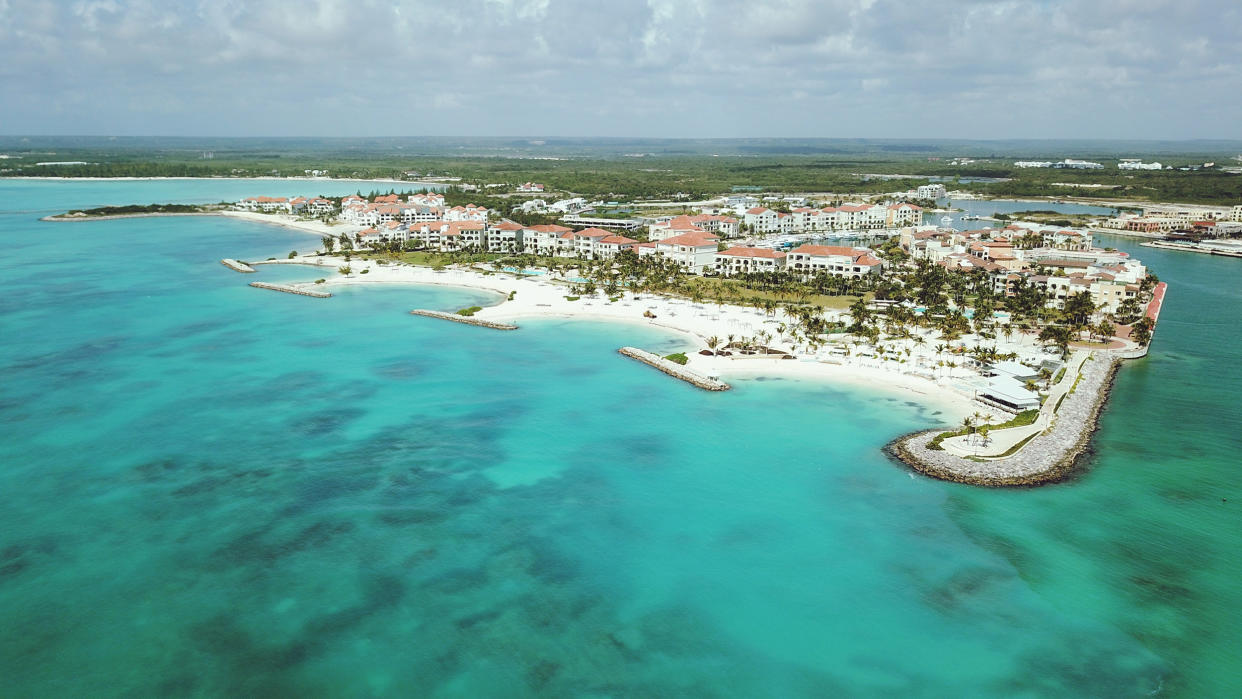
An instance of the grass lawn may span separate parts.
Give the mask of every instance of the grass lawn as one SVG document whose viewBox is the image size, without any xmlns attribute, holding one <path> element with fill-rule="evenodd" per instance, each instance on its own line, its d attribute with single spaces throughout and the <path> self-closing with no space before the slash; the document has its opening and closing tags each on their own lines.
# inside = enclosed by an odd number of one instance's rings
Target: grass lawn
<svg viewBox="0 0 1242 699">
<path fill-rule="evenodd" d="M 800 301 L 799 296 L 786 294 L 784 295 L 771 291 L 748 289 L 740 282 L 733 279 L 692 277 L 687 279 L 687 286 L 692 289 L 697 288 L 701 290 L 705 302 L 709 302 L 718 294 L 722 294 L 726 303 L 736 303 L 741 299 L 749 299 L 754 298 L 767 299 L 783 303 L 796 303 Z M 841 310 L 847 309 L 858 297 L 851 295 L 832 296 L 824 295 L 810 295 L 805 298 L 804 303 L 823 307 L 828 309 Z M 868 301 L 874 298 L 874 294 L 869 292 L 862 297 Z"/>
<path fill-rule="evenodd" d="M 458 263 L 490 262 L 510 255 L 502 253 L 473 253 L 469 254 L 455 253 L 443 253 L 420 251 L 396 253 L 374 253 L 370 252 L 356 253 L 352 256 L 365 260 L 390 260 L 418 266 L 445 266 Z"/>
</svg>

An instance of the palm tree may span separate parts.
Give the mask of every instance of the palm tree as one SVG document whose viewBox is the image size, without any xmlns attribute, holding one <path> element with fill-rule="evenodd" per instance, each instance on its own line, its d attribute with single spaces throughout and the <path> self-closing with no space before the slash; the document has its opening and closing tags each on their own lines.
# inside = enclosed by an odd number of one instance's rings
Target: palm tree
<svg viewBox="0 0 1242 699">
<path fill-rule="evenodd" d="M 714 355 L 716 349 L 720 343 L 720 338 L 714 335 L 706 339 L 707 345 Z"/>
</svg>

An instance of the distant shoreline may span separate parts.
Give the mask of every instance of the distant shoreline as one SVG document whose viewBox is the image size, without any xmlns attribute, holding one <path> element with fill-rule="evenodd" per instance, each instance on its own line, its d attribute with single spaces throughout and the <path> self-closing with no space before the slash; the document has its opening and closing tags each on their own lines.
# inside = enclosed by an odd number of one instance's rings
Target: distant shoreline
<svg viewBox="0 0 1242 699">
<path fill-rule="evenodd" d="M 268 181 L 317 182 L 371 182 L 433 187 L 452 187 L 451 183 L 400 180 L 386 178 L 339 178 L 305 177 L 247 176 L 221 176 L 199 177 L 178 176 L 172 177 L 136 177 L 132 176 L 110 177 L 24 176 L 0 176 L 0 180 L 8 179 L 13 180 L 81 181 L 194 181 L 245 180 Z"/>
<path fill-rule="evenodd" d="M 209 212 L 149 212 L 95 216 L 86 215 L 82 216 L 72 216 L 63 214 L 41 217 L 39 221 L 56 222 L 79 222 L 151 217 L 198 216 L 224 216 L 226 212 L 216 211 Z"/>
</svg>

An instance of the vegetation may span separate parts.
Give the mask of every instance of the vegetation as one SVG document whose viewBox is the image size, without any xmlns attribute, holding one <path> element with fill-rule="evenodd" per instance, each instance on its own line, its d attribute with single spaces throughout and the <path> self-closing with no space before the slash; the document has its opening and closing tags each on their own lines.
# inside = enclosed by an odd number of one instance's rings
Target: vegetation
<svg viewBox="0 0 1242 699">
<path fill-rule="evenodd" d="M 1094 198 L 1227 204 L 1237 200 L 1238 176 L 1212 168 L 1196 170 L 1120 171 L 1113 167 L 1122 153 L 1108 150 L 1116 146 L 1054 143 L 912 142 L 824 140 L 680 140 L 634 141 L 558 139 L 535 146 L 506 139 L 275 139 L 128 139 L 116 141 L 43 137 L 23 140 L 0 138 L 5 152 L 17 157 L 2 164 L 0 176 L 117 177 L 220 177 L 303 176 L 309 169 L 326 170 L 333 178 L 394 179 L 412 182 L 438 178 L 450 185 L 470 185 L 487 194 L 486 184 L 537 181 L 547 185 L 545 198 L 571 193 L 625 204 L 639 200 L 688 201 L 745 188 L 749 191 L 813 191 L 857 195 L 908 189 L 939 177 L 952 189 L 1000 197 Z M 1236 146 L 1205 147 L 1202 153 L 1171 153 L 1168 146 L 1146 145 L 1124 155 L 1152 156 L 1175 166 L 1219 162 L 1236 155 Z M 1013 166 L 1014 159 L 1059 159 L 1071 154 L 1104 162 L 1103 170 L 1024 169 Z M 966 166 L 950 164 L 946 154 L 976 156 L 977 161 Z M 34 166 L 53 157 L 66 165 Z"/>
<path fill-rule="evenodd" d="M 944 439 L 982 432 L 986 437 L 987 431 L 992 431 L 1031 425 L 1038 419 L 1041 410 L 1035 409 L 1020 412 L 1008 421 L 995 425 L 979 425 L 982 416 L 977 413 L 964 419 L 964 424 L 962 428 L 957 430 L 944 432 L 935 436 L 929 442 L 927 448 L 934 450 L 943 450 L 941 443 Z"/>
<path fill-rule="evenodd" d="M 473 306 L 471 307 L 459 309 L 455 314 L 466 317 L 470 317 L 483 309 L 479 306 Z"/>
<path fill-rule="evenodd" d="M 164 204 L 109 206 L 87 209 L 75 209 L 59 216 L 64 218 L 126 216 L 146 214 L 175 213 L 207 213 L 220 210 L 224 205 L 197 205 L 168 203 Z"/>
<path fill-rule="evenodd" d="M 674 362 L 680 365 L 686 365 L 688 361 L 687 355 L 683 352 L 670 354 L 665 356 L 664 359 Z"/>
</svg>

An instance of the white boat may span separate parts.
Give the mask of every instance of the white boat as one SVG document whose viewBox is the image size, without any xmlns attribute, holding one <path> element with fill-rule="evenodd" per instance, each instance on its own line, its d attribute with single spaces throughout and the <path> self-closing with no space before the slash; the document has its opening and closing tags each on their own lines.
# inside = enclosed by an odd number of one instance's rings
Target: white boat
<svg viewBox="0 0 1242 699">
<path fill-rule="evenodd" d="M 940 222 L 943 227 L 951 227 L 953 222 L 953 218 L 946 215 L 940 219 Z"/>
</svg>

